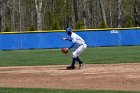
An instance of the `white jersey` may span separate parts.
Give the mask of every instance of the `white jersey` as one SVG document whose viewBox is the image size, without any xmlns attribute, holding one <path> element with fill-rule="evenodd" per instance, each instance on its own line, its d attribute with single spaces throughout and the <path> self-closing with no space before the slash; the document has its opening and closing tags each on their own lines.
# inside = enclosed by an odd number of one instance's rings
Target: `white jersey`
<svg viewBox="0 0 140 93">
<path fill-rule="evenodd" d="M 85 42 L 80 36 L 73 32 L 72 31 L 71 38 L 72 38 L 72 42 L 77 44 L 80 45 L 85 44 Z"/>
</svg>

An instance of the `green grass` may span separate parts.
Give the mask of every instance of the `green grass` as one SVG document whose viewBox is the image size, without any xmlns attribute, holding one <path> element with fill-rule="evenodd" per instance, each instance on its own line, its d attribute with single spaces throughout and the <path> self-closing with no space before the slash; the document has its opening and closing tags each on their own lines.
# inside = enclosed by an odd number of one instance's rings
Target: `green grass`
<svg viewBox="0 0 140 93">
<path fill-rule="evenodd" d="M 133 92 L 129 91 L 109 91 L 95 90 L 69 90 L 55 89 L 37 89 L 23 88 L 0 88 L 0 93 L 140 93 L 140 92 L 135 92 L 131 91 Z"/>
<path fill-rule="evenodd" d="M 139 63 L 140 61 L 140 46 L 127 46 L 123 47 L 100 47 L 91 49 L 91 52 L 90 49 L 87 51 L 85 52 L 89 55 L 84 55 L 84 59 L 86 59 L 86 62 L 91 63 L 98 63 L 103 64 L 101 63 L 105 64 L 103 63 L 107 64 L 114 63 Z"/>
<path fill-rule="evenodd" d="M 24 66 L 41 65 L 45 65 L 66 64 L 70 64 L 71 60 L 71 53 L 70 53 L 67 55 L 62 54 L 60 50 L 61 49 L 44 49 L 42 50 L 19 50 L 11 51 L 13 50 L 7 51 L 0 51 L 0 66 Z M 140 46 L 125 46 L 121 47 L 101 47 L 87 48 L 85 51 L 80 57 L 86 64 L 104 64 L 121 63 L 140 63 Z M 73 49 L 72 50 L 73 52 Z"/>
</svg>

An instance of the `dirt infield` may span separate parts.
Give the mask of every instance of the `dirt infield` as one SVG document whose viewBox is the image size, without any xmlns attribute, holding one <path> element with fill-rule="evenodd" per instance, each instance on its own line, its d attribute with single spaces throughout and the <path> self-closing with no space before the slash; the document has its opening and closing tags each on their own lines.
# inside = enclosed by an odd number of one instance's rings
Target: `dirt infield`
<svg viewBox="0 0 140 93">
<path fill-rule="evenodd" d="M 59 65 L 39 66 L 27 66 L 9 67 L 0 67 L 0 87 L 29 88 L 48 88 L 67 89 L 92 89 L 111 90 L 123 90 L 140 91 L 140 64 L 138 63 L 134 64 L 91 64 L 85 65 L 83 69 L 79 70 L 80 69 L 72 70 L 66 70 L 66 65 Z"/>
</svg>

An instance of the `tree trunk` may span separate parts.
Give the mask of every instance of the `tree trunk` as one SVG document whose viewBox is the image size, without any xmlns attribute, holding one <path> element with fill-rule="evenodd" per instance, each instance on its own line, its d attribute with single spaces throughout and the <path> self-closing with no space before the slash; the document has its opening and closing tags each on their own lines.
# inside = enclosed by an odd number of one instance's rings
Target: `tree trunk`
<svg viewBox="0 0 140 93">
<path fill-rule="evenodd" d="M 84 0 L 84 9 L 83 13 L 84 21 L 84 28 L 86 29 L 87 28 L 87 24 L 86 15 L 86 6 L 87 0 Z"/>
<path fill-rule="evenodd" d="M 136 26 L 140 26 L 140 19 L 138 15 L 137 6 L 137 1 L 135 0 L 134 5 L 134 16 L 135 24 Z"/>
<path fill-rule="evenodd" d="M 77 0 L 73 0 L 74 12 L 75 18 L 75 22 L 76 24 L 79 20 L 78 15 L 77 3 Z"/>
<path fill-rule="evenodd" d="M 117 27 L 120 28 L 121 28 L 121 4 L 122 4 L 121 0 L 117 0 L 117 5 L 118 3 L 117 8 L 118 17 L 117 22 Z"/>
<path fill-rule="evenodd" d="M 106 18 L 106 14 L 104 9 L 106 9 L 104 7 L 103 0 L 99 0 L 99 2 L 101 10 L 102 20 L 103 18 L 104 24 L 107 28 L 108 27 Z"/>
<path fill-rule="evenodd" d="M 0 0 L 0 33 L 2 30 L 2 19 L 1 21 L 2 17 L 2 0 Z"/>
<path fill-rule="evenodd" d="M 18 2 L 19 6 L 19 25 L 20 29 L 18 30 L 22 31 L 22 16 L 21 12 L 22 14 L 21 9 L 21 1 L 19 0 L 19 4 Z"/>
<path fill-rule="evenodd" d="M 12 5 L 13 4 L 12 8 L 13 6 L 12 13 L 12 17 L 11 15 L 12 22 L 11 27 L 12 25 L 12 31 L 15 31 L 15 27 L 16 29 L 15 24 L 16 26 L 15 21 L 15 13 L 16 7 L 15 2 L 17 1 L 13 0 L 13 1 Z"/>
<path fill-rule="evenodd" d="M 70 25 L 70 19 L 69 14 L 70 16 L 69 9 L 69 2 L 70 1 L 66 0 L 66 10 L 67 8 L 66 13 L 66 27 L 69 27 Z"/>
<path fill-rule="evenodd" d="M 110 26 L 112 29 L 112 1 L 110 0 L 109 4 L 109 8 L 110 10 L 109 9 L 110 17 Z"/>
<path fill-rule="evenodd" d="M 41 16 L 42 4 L 42 0 L 35 0 L 36 7 L 37 15 L 37 30 L 42 30 L 42 20 Z"/>
</svg>

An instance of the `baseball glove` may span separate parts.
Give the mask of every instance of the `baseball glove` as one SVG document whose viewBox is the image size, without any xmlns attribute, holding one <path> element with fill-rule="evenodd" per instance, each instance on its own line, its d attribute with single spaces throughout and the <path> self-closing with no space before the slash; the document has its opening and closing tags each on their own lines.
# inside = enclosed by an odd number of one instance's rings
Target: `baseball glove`
<svg viewBox="0 0 140 93">
<path fill-rule="evenodd" d="M 67 48 L 63 48 L 61 49 L 62 53 L 67 54 L 69 52 Z"/>
</svg>

